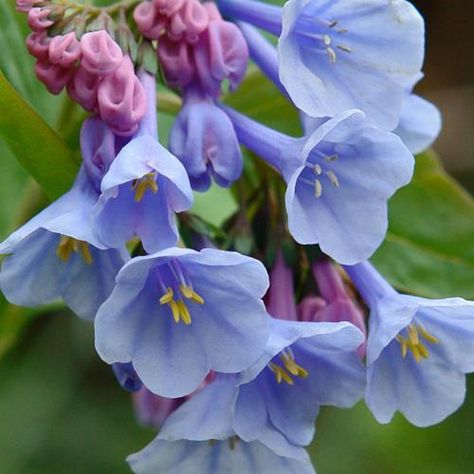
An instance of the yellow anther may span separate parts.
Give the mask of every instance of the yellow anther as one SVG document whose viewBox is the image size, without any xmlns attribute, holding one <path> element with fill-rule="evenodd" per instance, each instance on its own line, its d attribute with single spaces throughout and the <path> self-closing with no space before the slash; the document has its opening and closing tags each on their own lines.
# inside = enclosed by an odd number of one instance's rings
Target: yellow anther
<svg viewBox="0 0 474 474">
<path fill-rule="evenodd" d="M 280 357 L 283 362 L 285 367 L 291 375 L 297 376 L 302 378 L 306 378 L 308 375 L 308 371 L 302 367 L 297 364 L 296 363 L 293 356 L 291 354 L 287 353 L 282 353 Z"/>
<path fill-rule="evenodd" d="M 57 247 L 56 254 L 62 261 L 67 262 L 73 252 L 76 253 L 80 251 L 83 258 L 86 264 L 89 265 L 93 263 L 93 259 L 87 242 L 75 239 L 71 237 L 67 236 L 61 236 L 60 241 Z"/>
<path fill-rule="evenodd" d="M 430 334 L 420 325 L 411 324 L 407 327 L 408 337 L 406 338 L 399 334 L 395 339 L 401 344 L 402 357 L 406 357 L 409 349 L 417 363 L 418 362 L 429 357 L 429 349 L 420 341 L 420 335 L 428 342 L 434 344 L 439 343 L 439 339 Z"/>
<path fill-rule="evenodd" d="M 412 324 L 410 324 L 407 329 L 409 338 L 411 343 L 415 346 L 419 344 L 419 340 L 418 333 L 416 326 Z"/>
<path fill-rule="evenodd" d="M 424 339 L 431 343 L 436 344 L 440 343 L 439 339 L 433 336 L 429 333 L 428 333 L 424 327 L 420 326 L 418 326 L 418 329 Z"/>
<path fill-rule="evenodd" d="M 156 182 L 156 173 L 152 172 L 147 174 L 141 178 L 134 180 L 132 186 L 132 190 L 135 190 L 135 201 L 140 202 L 143 198 L 147 190 L 150 189 L 155 195 L 158 191 L 158 186 Z"/>
<path fill-rule="evenodd" d="M 169 287 L 168 286 L 166 293 L 159 299 L 160 304 L 168 304 L 173 300 L 174 294 L 173 290 Z"/>
<path fill-rule="evenodd" d="M 180 290 L 183 295 L 185 298 L 190 299 L 194 302 L 198 304 L 204 304 L 204 299 L 198 294 L 190 287 L 186 285 L 180 285 Z"/>
<path fill-rule="evenodd" d="M 294 385 L 294 382 L 290 375 L 286 372 L 286 370 L 274 363 L 270 363 L 268 366 L 273 372 L 275 375 L 276 380 L 279 384 L 283 381 L 284 381 L 290 385 Z"/>
<path fill-rule="evenodd" d="M 174 321 L 178 324 L 180 320 L 180 309 L 177 302 L 174 300 L 172 300 L 168 303 L 171 309 Z"/>
<path fill-rule="evenodd" d="M 192 321 L 191 318 L 190 313 L 186 305 L 182 300 L 179 300 L 175 303 L 177 303 L 179 310 L 181 318 L 185 325 L 190 325 Z"/>
</svg>

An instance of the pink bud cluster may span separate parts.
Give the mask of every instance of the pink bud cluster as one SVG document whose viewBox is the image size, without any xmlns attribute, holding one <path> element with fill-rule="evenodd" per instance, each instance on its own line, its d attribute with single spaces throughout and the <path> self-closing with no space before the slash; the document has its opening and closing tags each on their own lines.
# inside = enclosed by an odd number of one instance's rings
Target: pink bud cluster
<svg viewBox="0 0 474 474">
<path fill-rule="evenodd" d="M 127 136 L 133 134 L 138 129 L 138 124 L 145 114 L 146 104 L 146 93 L 135 73 L 134 66 L 129 56 L 124 54 L 120 47 L 106 31 L 102 30 L 86 33 L 78 40 L 74 32 L 50 37 L 47 30 L 53 23 L 49 18 L 49 9 L 33 7 L 35 0 L 18 0 L 17 7 L 23 11 L 28 11 L 28 23 L 33 31 L 26 40 L 28 51 L 36 58 L 35 73 L 51 93 L 59 94 L 65 87 L 72 99 L 84 107 L 87 111 L 98 114 L 111 128 L 118 135 Z"/>
<path fill-rule="evenodd" d="M 199 87 L 206 95 L 216 98 L 220 95 L 222 82 L 228 79 L 231 90 L 238 86 L 245 73 L 248 61 L 248 49 L 244 38 L 236 25 L 223 20 L 215 4 L 210 2 L 200 4 L 199 0 L 151 0 L 139 4 L 134 11 L 134 19 L 141 33 L 149 39 L 158 40 L 158 58 L 169 86 L 183 89 L 192 84 Z"/>
</svg>

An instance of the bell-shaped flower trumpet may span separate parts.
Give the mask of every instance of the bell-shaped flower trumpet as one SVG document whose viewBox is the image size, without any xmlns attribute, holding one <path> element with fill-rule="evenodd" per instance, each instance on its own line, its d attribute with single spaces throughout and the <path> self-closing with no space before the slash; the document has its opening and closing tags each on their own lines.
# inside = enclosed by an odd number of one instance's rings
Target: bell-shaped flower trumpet
<svg viewBox="0 0 474 474">
<path fill-rule="evenodd" d="M 239 141 L 278 170 L 288 185 L 285 198 L 289 229 L 295 240 L 302 244 L 318 244 L 324 252 L 340 263 L 351 264 L 357 263 L 371 256 L 384 239 L 387 227 L 387 202 L 395 191 L 409 182 L 413 174 L 414 159 L 399 137 L 391 133 L 382 131 L 368 124 L 363 112 L 350 110 L 332 119 L 312 121 L 311 127 L 307 127 L 305 136 L 301 138 L 290 137 L 256 122 L 229 108 L 224 108 L 234 125 Z"/>
</svg>

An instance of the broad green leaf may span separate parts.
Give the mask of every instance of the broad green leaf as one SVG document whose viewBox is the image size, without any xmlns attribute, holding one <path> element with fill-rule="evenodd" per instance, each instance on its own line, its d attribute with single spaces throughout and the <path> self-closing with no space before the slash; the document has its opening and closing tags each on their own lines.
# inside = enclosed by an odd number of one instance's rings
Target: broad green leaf
<svg viewBox="0 0 474 474">
<path fill-rule="evenodd" d="M 4 75 L 0 72 L 0 126 L 0 136 L 7 143 L 17 159 L 28 172 L 42 187 L 49 198 L 55 199 L 70 188 L 78 169 L 78 162 L 74 155 L 64 142 L 44 121 L 22 98 L 14 88 L 9 84 Z"/>
<path fill-rule="evenodd" d="M 474 300 L 474 201 L 470 195 L 445 173 L 438 159 L 431 152 L 418 157 L 414 179 L 411 184 L 400 190 L 390 202 L 390 224 L 385 242 L 373 258 L 374 263 L 393 285 L 405 291 L 415 294 L 430 297 L 462 296 Z"/>
</svg>

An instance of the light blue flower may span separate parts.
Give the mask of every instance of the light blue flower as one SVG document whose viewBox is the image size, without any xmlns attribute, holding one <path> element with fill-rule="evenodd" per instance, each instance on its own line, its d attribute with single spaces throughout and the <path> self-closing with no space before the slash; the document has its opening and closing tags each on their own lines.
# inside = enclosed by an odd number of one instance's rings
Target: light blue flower
<svg viewBox="0 0 474 474">
<path fill-rule="evenodd" d="M 81 147 L 84 163 L 71 190 L 49 206 L 15 232 L 0 245 L 0 254 L 8 254 L 3 262 L 0 274 L 0 288 L 8 300 L 15 304 L 32 307 L 49 303 L 60 298 L 80 317 L 92 321 L 98 308 L 109 295 L 115 283 L 115 277 L 121 267 L 129 258 L 128 252 L 122 245 L 117 249 L 110 249 L 97 237 L 91 218 L 92 210 L 99 196 L 98 187 L 100 171 L 106 168 L 115 155 L 113 133 L 98 119 L 89 119 L 84 124 L 81 134 Z"/>
<path fill-rule="evenodd" d="M 254 259 L 232 252 L 207 249 L 197 252 L 189 249 L 171 248 L 151 255 L 132 259 L 118 274 L 116 287 L 109 298 L 100 308 L 95 323 L 96 347 L 99 354 L 108 363 L 131 362 L 139 377 L 147 388 L 158 395 L 172 398 L 186 395 L 196 389 L 210 370 L 225 372 L 236 372 L 246 369 L 261 355 L 268 337 L 268 322 L 263 304 L 261 300 L 268 286 L 268 277 L 262 264 Z"/>
<path fill-rule="evenodd" d="M 259 1 L 245 0 L 220 0 L 219 5 L 224 14 L 251 23 L 276 35 L 280 35 L 278 44 L 279 72 L 280 79 L 295 105 L 304 112 L 315 117 L 333 117 L 349 109 L 358 108 L 366 114 L 370 122 L 386 130 L 393 130 L 397 125 L 402 107 L 406 85 L 419 75 L 424 57 L 424 26 L 423 19 L 412 5 L 404 0 L 288 0 L 282 10 Z"/>
<path fill-rule="evenodd" d="M 140 77 L 147 93 L 147 111 L 136 135 L 129 143 L 124 146 L 113 161 L 101 182 L 101 195 L 94 209 L 94 219 L 96 228 L 101 240 L 111 247 L 119 247 L 134 236 L 139 236 L 146 252 L 153 252 L 175 245 L 178 239 L 175 217 L 175 213 L 189 208 L 192 203 L 192 192 L 186 172 L 180 161 L 158 142 L 156 116 L 156 85 L 154 77 L 142 71 Z"/>
<path fill-rule="evenodd" d="M 172 421 L 164 431 L 167 436 L 174 439 L 186 432 L 186 439 L 197 441 L 207 439 L 222 439 L 233 433 L 246 442 L 259 441 L 280 454 L 290 455 L 283 450 L 288 446 L 302 446 L 310 443 L 315 433 L 314 423 L 321 405 L 332 405 L 340 407 L 350 407 L 362 398 L 365 386 L 365 370 L 355 351 L 364 339 L 361 332 L 349 323 L 308 323 L 271 319 L 270 337 L 264 353 L 255 364 L 239 375 L 220 375 L 191 399 L 191 403 L 184 406 L 171 416 Z"/>
<path fill-rule="evenodd" d="M 305 124 L 306 136 L 298 139 L 289 137 L 264 126 L 230 109 L 225 108 L 236 129 L 239 141 L 276 168 L 287 182 L 287 189 L 285 198 L 289 229 L 295 240 L 301 244 L 318 244 L 324 252 L 340 263 L 353 264 L 370 257 L 384 239 L 387 227 L 387 201 L 397 189 L 407 184 L 412 177 L 414 162 L 413 157 L 397 135 L 369 126 L 363 113 L 356 110 L 350 110 L 330 120 L 318 119 L 307 119 Z"/>
<path fill-rule="evenodd" d="M 236 376 L 224 376 L 216 379 L 203 389 L 198 391 L 185 403 L 169 415 L 155 440 L 140 452 L 128 457 L 128 461 L 135 474 L 145 474 L 159 472 L 165 474 L 252 474 L 258 473 L 287 474 L 315 474 L 306 450 L 289 442 L 275 430 L 266 441 L 258 441 L 247 442 L 238 437 L 232 428 L 232 416 L 236 393 Z M 271 442 L 269 447 L 266 442 Z"/>
<path fill-rule="evenodd" d="M 183 106 L 170 132 L 169 145 L 171 152 L 178 157 L 186 169 L 193 188 L 199 191 L 204 191 L 208 189 L 211 183 L 211 176 L 221 186 L 228 187 L 239 178 L 242 172 L 243 164 L 239 144 L 232 123 L 223 111 L 216 106 L 213 99 L 194 88 L 188 88 L 185 93 Z"/>
<path fill-rule="evenodd" d="M 234 437 L 223 440 L 208 440 L 199 442 L 186 440 L 170 441 L 163 440 L 159 436 L 141 451 L 129 456 L 127 460 L 134 474 L 275 474 L 316 474 L 307 454 L 307 460 L 302 460 L 278 455 L 261 443 L 257 442 L 247 443 Z M 300 451 L 305 452 L 301 447 Z"/>
<path fill-rule="evenodd" d="M 436 139 L 441 131 L 442 121 L 441 115 L 436 106 L 424 99 L 414 94 L 409 94 L 404 101 L 399 123 L 397 127 L 394 131 L 402 140 L 409 150 L 414 154 L 421 153 L 430 147 Z"/>
<path fill-rule="evenodd" d="M 413 424 L 423 427 L 438 423 L 460 407 L 465 399 L 465 374 L 474 371 L 474 303 L 458 298 L 434 300 L 398 294 L 368 262 L 345 268 L 370 308 L 369 331 L 367 350 L 368 378 L 365 397 L 367 405 L 379 422 L 388 424 L 396 411 L 400 411 Z"/>
</svg>

